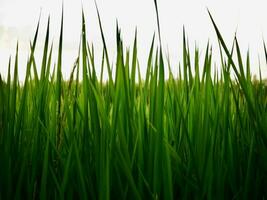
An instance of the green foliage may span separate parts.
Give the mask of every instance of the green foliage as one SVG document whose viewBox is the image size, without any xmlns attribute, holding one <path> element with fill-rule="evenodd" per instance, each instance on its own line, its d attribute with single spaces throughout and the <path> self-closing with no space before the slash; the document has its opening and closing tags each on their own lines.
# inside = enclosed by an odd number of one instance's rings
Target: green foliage
<svg viewBox="0 0 267 200">
<path fill-rule="evenodd" d="M 18 81 L 18 47 L 16 53 L 14 71 L 12 78 L 9 63 L 7 81 L 0 79 L 0 199 L 161 199 L 263 199 L 267 197 L 267 89 L 262 81 L 256 82 L 251 80 L 249 53 L 244 64 L 236 37 L 231 50 L 228 49 L 214 21 L 211 17 L 219 42 L 221 54 L 221 76 L 211 74 L 212 60 L 212 51 L 208 43 L 203 65 L 199 62 L 199 51 L 196 47 L 193 57 L 190 53 L 185 32 L 183 36 L 183 72 L 179 66 L 179 76 L 175 79 L 171 72 L 166 81 L 164 71 L 166 64 L 171 69 L 168 59 L 164 59 L 161 44 L 157 2 L 155 6 L 157 13 L 158 31 L 160 47 L 156 48 L 154 35 L 149 52 L 145 80 L 141 79 L 138 57 L 137 31 L 134 40 L 133 49 L 124 49 L 119 27 L 117 25 L 117 56 L 114 65 L 110 62 L 99 12 L 96 6 L 103 45 L 102 66 L 96 66 L 94 62 L 94 48 L 89 46 L 87 40 L 84 14 L 82 14 L 82 32 L 79 52 L 69 80 L 62 80 L 63 12 L 62 17 L 57 63 L 51 77 L 51 54 L 54 49 L 50 43 L 48 22 L 40 74 L 37 73 L 34 52 L 38 38 L 39 22 L 31 46 L 24 84 L 20 85 Z M 104 84 L 103 77 L 103 70 L 108 71 L 109 79 Z M 230 69 L 234 69 L 236 81 L 230 79 Z M 96 67 L 101 67 L 100 79 L 96 74 Z M 235 50 L 237 54 L 237 62 L 232 58 Z M 82 80 L 78 81 L 80 68 L 82 72 Z M 112 76 L 112 66 L 114 66 L 115 76 Z M 223 53 L 227 56 L 225 60 Z"/>
</svg>

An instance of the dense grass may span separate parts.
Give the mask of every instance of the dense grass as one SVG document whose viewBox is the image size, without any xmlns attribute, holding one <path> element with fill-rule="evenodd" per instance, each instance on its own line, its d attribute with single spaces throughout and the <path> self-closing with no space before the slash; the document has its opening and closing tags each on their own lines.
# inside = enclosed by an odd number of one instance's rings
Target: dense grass
<svg viewBox="0 0 267 200">
<path fill-rule="evenodd" d="M 219 31 L 211 18 L 218 37 L 222 60 L 220 74 L 212 74 L 212 50 L 207 44 L 204 63 L 199 63 L 199 52 L 196 48 L 194 55 L 190 55 L 185 35 L 183 37 L 183 62 L 177 79 L 170 71 L 168 80 L 165 80 L 164 68 L 169 67 L 167 59 L 163 59 L 161 45 L 156 47 L 153 38 L 147 63 L 147 70 L 144 81 L 141 77 L 137 56 L 137 35 L 131 50 L 125 50 L 120 35 L 120 31 L 117 27 L 117 55 L 115 64 L 110 63 L 101 22 L 98 14 L 103 46 L 103 58 L 101 66 L 95 66 L 94 49 L 87 44 L 84 16 L 79 54 L 69 80 L 63 82 L 61 73 L 63 30 L 63 16 L 58 51 L 58 61 L 56 66 L 51 65 L 51 55 L 54 48 L 50 44 L 48 23 L 40 74 L 38 74 L 34 54 L 36 43 L 38 39 L 38 26 L 33 40 L 27 66 L 27 71 L 24 83 L 20 84 L 18 80 L 18 50 L 15 59 L 14 73 L 9 67 L 7 81 L 0 79 L 0 199 L 138 199 L 265 199 L 267 195 L 267 90 L 261 79 L 257 83 L 251 80 L 249 54 L 245 60 L 241 58 L 239 46 L 236 38 L 231 49 L 227 48 Z M 109 78 L 105 83 L 103 80 L 103 70 L 108 72 Z M 230 72 L 233 68 L 236 80 L 230 79 Z M 95 69 L 101 67 L 101 74 L 98 78 Z M 232 57 L 234 51 L 237 55 L 237 61 Z M 79 72 L 82 72 L 82 80 L 79 80 Z"/>
</svg>

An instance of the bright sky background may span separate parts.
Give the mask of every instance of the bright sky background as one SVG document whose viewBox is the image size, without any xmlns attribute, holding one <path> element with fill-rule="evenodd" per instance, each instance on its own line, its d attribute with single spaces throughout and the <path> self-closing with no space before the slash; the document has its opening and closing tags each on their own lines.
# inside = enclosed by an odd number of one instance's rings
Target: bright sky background
<svg viewBox="0 0 267 200">
<path fill-rule="evenodd" d="M 194 0 L 158 0 L 161 27 L 164 52 L 169 52 L 173 71 L 177 72 L 178 63 L 182 61 L 182 30 L 184 25 L 189 39 L 191 51 L 196 43 L 200 50 L 203 58 L 208 39 L 212 43 L 215 57 L 213 61 L 219 64 L 218 55 L 218 46 L 216 36 L 207 12 L 207 8 L 210 10 L 226 41 L 229 47 L 231 45 L 236 29 L 237 35 L 243 55 L 246 55 L 246 50 L 250 49 L 252 67 L 252 73 L 257 74 L 260 60 L 263 75 L 267 76 L 267 67 L 264 59 L 263 42 L 263 38 L 267 39 L 267 23 L 266 25 L 267 14 L 266 10 L 267 6 L 266 0 Z M 0 73 L 5 77 L 7 73 L 7 66 L 9 55 L 12 55 L 13 64 L 15 54 L 16 42 L 19 41 L 19 74 L 21 81 L 25 74 L 26 61 L 29 51 L 29 42 L 33 37 L 40 13 L 41 13 L 41 36 L 36 53 L 36 57 L 40 57 L 42 48 L 48 15 L 51 15 L 51 35 L 55 44 L 58 43 L 62 2 L 61 0 L 0 0 Z M 138 55 L 142 70 L 144 71 L 149 49 L 154 31 L 156 31 L 156 17 L 154 7 L 153 0 L 97 0 L 101 16 L 108 47 L 113 61 L 115 61 L 115 39 L 116 20 L 117 18 L 122 31 L 123 39 L 127 46 L 131 46 L 133 42 L 135 27 L 138 29 Z M 73 63 L 77 55 L 81 26 L 81 13 L 82 3 L 85 12 L 87 25 L 87 30 L 89 41 L 94 43 L 97 58 L 95 59 L 100 61 L 101 57 L 102 45 L 95 7 L 93 0 L 64 0 L 64 34 L 63 73 L 64 77 L 68 77 Z M 54 57 L 54 62 L 56 59 L 56 51 Z"/>
</svg>

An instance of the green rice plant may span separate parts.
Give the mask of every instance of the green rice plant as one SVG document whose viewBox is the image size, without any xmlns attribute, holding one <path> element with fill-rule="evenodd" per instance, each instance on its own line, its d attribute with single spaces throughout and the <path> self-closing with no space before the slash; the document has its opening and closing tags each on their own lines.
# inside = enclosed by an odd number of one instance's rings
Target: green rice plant
<svg viewBox="0 0 267 200">
<path fill-rule="evenodd" d="M 10 59 L 6 81 L 0 76 L 0 199 L 185 199 L 265 199 L 267 195 L 266 189 L 267 181 L 267 90 L 264 80 L 253 81 L 251 77 L 249 51 L 246 58 L 242 58 L 237 38 L 234 38 L 232 48 L 227 47 L 221 34 L 210 13 L 210 17 L 218 38 L 221 59 L 220 70 L 213 74 L 213 56 L 211 44 L 207 44 L 203 63 L 200 62 L 199 48 L 195 48 L 191 55 L 184 28 L 183 35 L 183 55 L 177 78 L 172 72 L 169 58 L 164 58 L 162 49 L 157 2 L 154 0 L 157 17 L 159 45 L 156 45 L 156 34 L 152 38 L 144 79 L 141 75 L 138 57 L 138 35 L 136 30 L 132 48 L 125 48 L 118 23 L 116 29 L 117 54 L 114 64 L 109 57 L 99 10 L 96 6 L 103 47 L 101 67 L 95 64 L 94 46 L 88 44 L 84 15 L 82 11 L 82 23 L 79 50 L 69 80 L 62 80 L 62 54 L 64 34 L 63 29 L 64 22 L 62 10 L 61 30 L 58 49 L 54 48 L 50 38 L 50 20 L 48 19 L 42 59 L 40 65 L 36 61 L 34 54 L 39 33 L 39 22 L 31 44 L 24 82 L 19 84 L 18 70 L 19 66 L 18 60 L 19 52 L 17 47 L 15 56 L 14 71 L 12 75 Z M 57 63 L 52 67 L 52 52 L 58 50 Z M 169 79 L 165 78 L 165 68 L 169 67 Z M 108 71 L 108 80 L 103 80 L 103 72 Z M 101 68 L 100 77 L 96 74 L 96 68 Z M 235 79 L 230 77 L 233 68 Z M 264 52 L 267 60 L 266 48 L 264 43 Z M 238 58 L 233 57 L 235 51 Z M 41 69 L 39 74 L 37 68 Z"/>
</svg>

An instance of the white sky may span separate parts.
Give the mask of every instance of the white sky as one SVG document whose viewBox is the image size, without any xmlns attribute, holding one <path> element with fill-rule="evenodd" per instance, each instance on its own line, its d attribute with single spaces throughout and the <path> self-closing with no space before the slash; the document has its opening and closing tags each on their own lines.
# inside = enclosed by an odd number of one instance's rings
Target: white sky
<svg viewBox="0 0 267 200">
<path fill-rule="evenodd" d="M 236 30 L 243 56 L 250 49 L 252 68 L 252 74 L 258 73 L 258 63 L 260 58 L 262 74 L 267 75 L 267 68 L 265 63 L 262 39 L 267 39 L 267 23 L 266 25 L 267 14 L 266 10 L 267 6 L 266 0 L 223 0 L 219 1 L 211 0 L 158 0 L 161 27 L 164 52 L 169 52 L 172 64 L 173 71 L 177 72 L 178 62 L 182 62 L 182 29 L 184 24 L 189 39 L 191 51 L 196 43 L 200 50 L 203 56 L 208 39 L 210 40 L 213 46 L 215 62 L 219 63 L 218 56 L 218 48 L 216 36 L 211 22 L 208 15 L 206 8 L 210 10 L 221 32 L 229 46 L 232 42 Z M 29 41 L 33 38 L 38 19 L 41 12 L 41 36 L 35 56 L 40 57 L 42 48 L 48 15 L 51 15 L 51 33 L 54 43 L 57 44 L 59 33 L 62 0 L 0 0 L 0 73 L 5 76 L 7 72 L 8 58 L 11 54 L 14 61 L 15 48 L 17 39 L 19 41 L 20 53 L 19 75 L 21 80 L 23 79 L 25 72 L 26 61 L 28 53 Z M 108 48 L 114 62 L 116 35 L 115 37 L 116 19 L 117 19 L 122 30 L 123 40 L 127 46 L 132 46 L 134 36 L 135 26 L 138 30 L 138 54 L 141 67 L 144 71 L 147 57 L 151 41 L 154 31 L 156 31 L 156 17 L 154 7 L 153 0 L 96 0 L 100 11 Z M 71 70 L 72 64 L 77 55 L 77 51 L 81 27 L 81 13 L 82 3 L 85 12 L 87 24 L 87 30 L 89 41 L 94 43 L 96 54 L 96 59 L 100 61 L 101 57 L 102 44 L 98 24 L 95 6 L 93 0 L 64 0 L 64 41 L 63 64 L 63 74 L 66 78 Z M 56 51 L 54 57 L 56 59 Z"/>
</svg>

